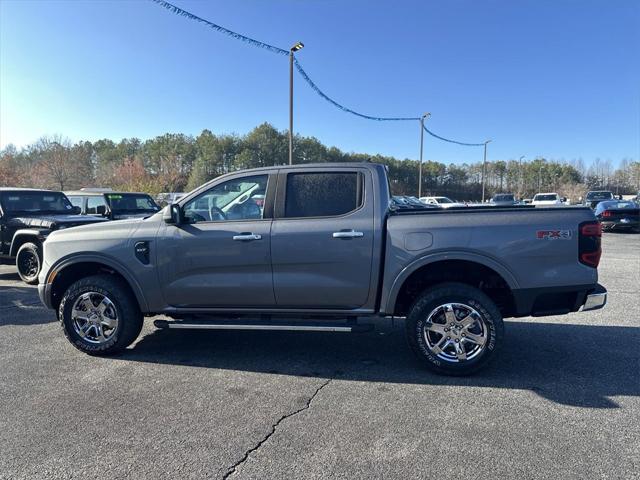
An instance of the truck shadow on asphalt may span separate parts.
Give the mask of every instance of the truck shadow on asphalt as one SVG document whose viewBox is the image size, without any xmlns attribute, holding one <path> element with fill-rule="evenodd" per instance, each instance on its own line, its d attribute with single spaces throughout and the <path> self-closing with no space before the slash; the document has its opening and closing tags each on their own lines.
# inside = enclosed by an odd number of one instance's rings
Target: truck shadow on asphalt
<svg viewBox="0 0 640 480">
<path fill-rule="evenodd" d="M 120 358 L 132 361 L 309 377 L 316 377 L 382 383 L 378 388 L 381 393 L 391 389 L 383 383 L 481 387 L 529 390 L 558 404 L 589 408 L 618 408 L 618 404 L 608 397 L 621 396 L 640 396 L 640 328 L 557 324 L 507 321 L 506 342 L 496 361 L 486 369 L 471 377 L 448 377 L 436 375 L 426 370 L 413 356 L 407 346 L 402 328 L 396 328 L 384 333 L 349 334 L 327 333 L 202 331 L 158 330 L 141 338 L 133 348 L 126 351 Z"/>
<path fill-rule="evenodd" d="M 36 287 L 18 286 L 0 286 L 0 326 L 7 325 L 31 325 L 51 323 L 57 321 L 56 316 L 54 312 L 45 308 L 38 298 Z"/>
<path fill-rule="evenodd" d="M 4 272 L 0 273 L 0 280 L 11 281 L 21 281 L 17 271 L 15 272 Z"/>
</svg>

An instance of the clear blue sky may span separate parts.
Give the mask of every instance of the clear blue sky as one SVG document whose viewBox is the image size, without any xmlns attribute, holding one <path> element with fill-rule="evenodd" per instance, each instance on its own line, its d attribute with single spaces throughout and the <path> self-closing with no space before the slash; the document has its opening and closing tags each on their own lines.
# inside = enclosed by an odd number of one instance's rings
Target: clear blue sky
<svg viewBox="0 0 640 480">
<path fill-rule="evenodd" d="M 348 107 L 373 115 L 414 116 L 430 110 L 429 128 L 440 135 L 474 143 L 490 138 L 489 159 L 527 157 L 602 159 L 640 158 L 640 3 L 636 0 L 423 1 L 319 0 L 253 0 L 219 1 L 173 0 L 176 5 L 233 30 L 285 48 L 300 39 L 306 45 L 297 57 L 322 90 Z M 26 145 L 44 134 L 61 134 L 74 140 L 131 137 L 148 138 L 171 131 L 196 135 L 205 127 L 217 133 L 244 133 L 265 120 L 284 130 L 288 125 L 288 58 L 257 49 L 176 15 L 148 1 L 34 1 L 0 0 L 0 144 Z M 372 122 L 346 114 L 322 100 L 296 76 L 295 131 L 346 150 L 416 158 L 418 154 L 419 128 L 417 123 Z M 482 160 L 482 149 L 451 145 L 426 136 L 424 158 L 457 163 Z"/>
</svg>

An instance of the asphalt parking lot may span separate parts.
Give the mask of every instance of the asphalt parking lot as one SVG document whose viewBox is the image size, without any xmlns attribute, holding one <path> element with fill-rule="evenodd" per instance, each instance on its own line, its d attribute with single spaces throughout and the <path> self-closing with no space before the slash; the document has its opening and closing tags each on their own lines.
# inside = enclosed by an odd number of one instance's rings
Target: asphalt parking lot
<svg viewBox="0 0 640 480">
<path fill-rule="evenodd" d="M 604 310 L 558 317 L 520 319 L 507 322 L 507 342 L 497 362 L 480 374 L 465 379 L 434 376 L 416 363 L 406 345 L 401 327 L 365 334 L 160 331 L 148 320 L 138 341 L 122 355 L 111 358 L 93 358 L 76 351 L 64 338 L 52 312 L 40 306 L 35 288 L 21 284 L 13 266 L 0 266 L 0 478 L 322 478 L 639 478 L 640 466 L 640 234 L 605 234 L 600 277 L 609 292 L 609 303 Z"/>
</svg>

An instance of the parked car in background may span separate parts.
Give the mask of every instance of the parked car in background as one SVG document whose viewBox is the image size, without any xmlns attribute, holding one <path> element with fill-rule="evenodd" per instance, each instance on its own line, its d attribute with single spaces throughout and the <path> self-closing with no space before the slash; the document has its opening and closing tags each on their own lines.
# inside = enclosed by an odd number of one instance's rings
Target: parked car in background
<svg viewBox="0 0 640 480">
<path fill-rule="evenodd" d="M 565 200 L 556 193 L 537 193 L 534 197 L 531 203 L 534 205 L 544 205 L 548 206 L 555 205 L 563 205 Z"/>
<path fill-rule="evenodd" d="M 614 199 L 613 193 L 609 191 L 589 191 L 586 196 L 584 200 L 584 205 L 589 207 L 595 209 L 598 204 L 603 201 L 610 200 Z"/>
<path fill-rule="evenodd" d="M 396 195 L 392 197 L 391 202 L 391 207 L 394 208 L 424 209 L 427 208 L 441 208 L 440 206 L 432 204 L 426 204 L 420 201 L 417 197 Z"/>
<path fill-rule="evenodd" d="M 594 211 L 596 217 L 601 223 L 603 230 L 631 230 L 640 231 L 640 207 L 635 201 L 615 200 L 600 201 Z"/>
<path fill-rule="evenodd" d="M 162 314 L 170 318 L 155 320 L 158 328 L 176 329 L 275 330 L 352 332 L 366 329 L 385 317 L 404 317 L 408 343 L 420 361 L 436 372 L 456 375 L 469 374 L 483 367 L 505 343 L 503 317 L 558 315 L 604 307 L 607 291 L 597 283 L 601 230 L 592 210 L 584 207 L 550 208 L 462 208 L 455 211 L 426 206 L 397 208 L 391 202 L 386 166 L 370 163 L 283 165 L 235 172 L 214 179 L 158 213 L 147 218 L 55 232 L 44 244 L 44 265 L 38 289 L 42 302 L 58 315 L 64 333 L 73 346 L 91 355 L 108 355 L 125 349 L 140 334 L 144 316 Z M 530 348 L 545 348 L 535 341 Z"/>
<path fill-rule="evenodd" d="M 63 193 L 54 191 L 19 188 L 0 188 L 0 259 L 3 263 L 15 261 L 19 276 L 24 282 L 35 285 L 42 266 L 42 245 L 50 232 L 71 227 L 104 221 L 98 218 L 89 218 L 81 216 L 78 208 L 73 206 Z"/>
<path fill-rule="evenodd" d="M 188 193 L 184 192 L 164 192 L 156 195 L 155 200 L 159 206 L 163 207 L 169 204 L 177 202 L 181 198 L 183 197 Z"/>
<path fill-rule="evenodd" d="M 511 206 L 519 204 L 514 195 L 510 193 L 503 193 L 501 194 L 496 194 L 490 199 L 490 204 L 498 206 Z"/>
<path fill-rule="evenodd" d="M 439 206 L 443 208 L 462 207 L 467 206 L 463 203 L 460 203 L 450 199 L 450 198 L 442 196 L 438 196 L 434 197 L 422 197 L 418 200 L 426 204 L 430 204 Z"/>
<path fill-rule="evenodd" d="M 160 210 L 159 205 L 155 202 L 151 196 L 145 193 L 117 192 L 110 189 L 95 189 L 82 189 L 78 191 L 65 192 L 72 204 L 80 208 L 83 215 L 89 215 L 105 217 L 111 220 L 145 217 L 155 213 Z"/>
</svg>

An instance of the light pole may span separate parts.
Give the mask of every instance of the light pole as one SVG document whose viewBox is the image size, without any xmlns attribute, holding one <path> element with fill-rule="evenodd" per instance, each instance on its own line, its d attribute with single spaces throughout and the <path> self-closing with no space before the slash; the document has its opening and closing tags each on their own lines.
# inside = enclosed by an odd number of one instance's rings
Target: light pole
<svg viewBox="0 0 640 480">
<path fill-rule="evenodd" d="M 289 63 L 289 132 L 289 165 L 293 165 L 293 76 L 294 56 L 294 52 L 301 50 L 305 45 L 299 41 L 290 48 Z"/>
<path fill-rule="evenodd" d="M 418 195 L 418 199 L 421 198 L 422 176 L 423 149 L 424 129 L 424 122 L 425 118 L 428 118 L 431 114 L 427 112 L 421 116 L 420 121 L 420 149 L 419 164 Z"/>
<path fill-rule="evenodd" d="M 491 140 L 488 140 L 484 142 L 484 154 L 482 170 L 482 203 L 484 203 L 485 199 L 485 178 L 486 168 L 487 148 L 487 144 L 491 142 Z"/>
<path fill-rule="evenodd" d="M 539 172 L 539 176 L 538 174 L 539 179 L 538 186 L 538 192 L 542 191 L 541 190 L 542 173 L 542 169 L 543 165 L 544 164 L 540 163 Z"/>
<path fill-rule="evenodd" d="M 518 195 L 519 193 L 520 200 L 522 197 L 522 193 L 524 185 L 523 184 L 523 180 L 524 180 L 522 172 L 522 159 L 526 157 L 523 154 L 519 159 L 519 167 L 520 185 Z"/>
</svg>

